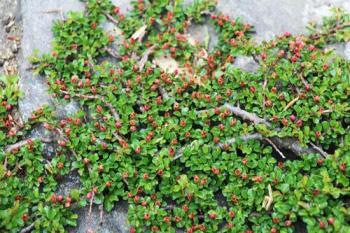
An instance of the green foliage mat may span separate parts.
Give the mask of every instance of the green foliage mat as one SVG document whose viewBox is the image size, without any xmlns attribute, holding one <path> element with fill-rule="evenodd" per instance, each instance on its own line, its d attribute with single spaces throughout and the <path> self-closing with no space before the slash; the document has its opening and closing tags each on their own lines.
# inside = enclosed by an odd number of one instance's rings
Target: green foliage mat
<svg viewBox="0 0 350 233">
<path fill-rule="evenodd" d="M 294 36 L 287 32 L 270 41 L 258 45 L 251 39 L 254 28 L 238 19 L 232 19 L 214 11 L 214 1 L 200 0 L 185 8 L 180 1 L 160 0 L 156 1 L 142 0 L 133 3 L 134 8 L 125 15 L 107 0 L 89 0 L 84 13 L 71 13 L 66 20 L 57 22 L 53 29 L 55 36 L 52 53 L 31 58 L 37 72 L 46 77 L 53 95 L 62 102 L 77 101 L 82 109 L 76 114 L 60 120 L 54 110 L 44 107 L 33 113 L 28 123 L 22 123 L 16 115 L 17 101 L 19 94 L 15 77 L 0 78 L 0 162 L 0 232 L 66 232 L 77 224 L 75 209 L 93 204 L 100 205 L 110 212 L 119 200 L 127 200 L 129 204 L 128 222 L 131 232 L 175 232 L 177 228 L 189 232 L 297 232 L 296 228 L 306 228 L 308 232 L 350 232 L 349 182 L 350 172 L 350 62 L 325 49 L 328 43 L 350 41 L 350 15 L 338 9 L 320 25 L 312 25 L 308 35 Z M 207 51 L 209 36 L 204 34 L 204 44 L 197 43 L 188 34 L 189 25 L 209 21 L 216 29 L 219 40 L 213 51 Z M 72 189 L 69 196 L 58 195 L 57 188 L 62 178 L 77 171 L 81 181 L 81 189 Z M 254 73 L 246 72 L 232 65 L 238 55 L 253 56 L 260 68 Z M 119 35 L 107 35 L 101 25 L 107 21 L 113 22 Z M 46 142 L 57 146 L 55 155 L 49 158 L 44 152 Z M 45 136 L 32 136 L 30 130 L 41 125 L 45 130 Z M 109 54 L 119 61 L 102 60 Z"/>
</svg>

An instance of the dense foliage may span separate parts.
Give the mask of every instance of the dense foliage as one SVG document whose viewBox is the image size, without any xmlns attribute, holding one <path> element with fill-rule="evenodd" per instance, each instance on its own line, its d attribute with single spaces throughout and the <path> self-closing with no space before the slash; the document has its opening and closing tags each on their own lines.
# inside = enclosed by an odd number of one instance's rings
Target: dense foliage
<svg viewBox="0 0 350 233">
<path fill-rule="evenodd" d="M 0 145 L 3 149 L 0 153 L 0 232 L 66 232 L 69 226 L 75 226 L 77 217 L 73 209 L 93 203 L 111 211 L 119 200 L 128 200 L 130 232 L 174 232 L 177 228 L 189 232 L 297 232 L 296 228 L 306 227 L 308 232 L 350 232 L 349 184 L 350 170 L 350 62 L 325 49 L 328 43 L 350 41 L 350 15 L 338 9 L 320 25 L 314 25 L 307 36 L 294 36 L 287 32 L 273 40 L 257 45 L 252 40 L 253 26 L 214 11 L 214 1 L 201 0 L 184 7 L 180 1 L 158 1 L 140 0 L 133 3 L 134 9 L 124 15 L 107 0 L 88 0 L 85 13 L 71 13 L 67 19 L 56 23 L 53 30 L 55 37 L 52 53 L 32 58 L 36 71 L 46 77 L 53 95 L 62 102 L 77 101 L 82 110 L 61 120 L 52 109 L 45 107 L 35 111 L 27 123 L 23 123 L 15 116 L 19 94 L 14 77 L 0 79 Z M 216 29 L 219 40 L 213 51 L 207 51 L 207 43 L 198 44 L 188 34 L 189 25 L 209 21 Z M 73 189 L 67 197 L 57 193 L 58 182 L 65 176 L 76 171 L 81 179 L 81 189 Z M 238 55 L 253 56 L 260 68 L 252 74 L 234 66 L 233 62 Z M 117 35 L 108 35 L 101 26 L 107 21 L 112 21 L 121 33 Z M 52 143 L 57 146 L 54 157 L 45 155 L 44 143 Z M 42 125 L 45 132 L 44 136 L 33 136 L 29 130 Z M 109 54 L 113 55 L 113 60 L 102 59 Z"/>
</svg>

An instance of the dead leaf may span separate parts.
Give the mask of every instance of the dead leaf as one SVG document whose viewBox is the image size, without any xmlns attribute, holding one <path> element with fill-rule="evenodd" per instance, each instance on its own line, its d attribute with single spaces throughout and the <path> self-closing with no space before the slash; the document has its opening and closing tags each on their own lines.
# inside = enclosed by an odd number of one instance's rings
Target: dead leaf
<svg viewBox="0 0 350 233">
<path fill-rule="evenodd" d="M 206 50 L 205 49 L 201 49 L 198 54 L 198 57 L 205 59 L 209 58 L 208 57 L 208 54 Z"/>
<path fill-rule="evenodd" d="M 187 42 L 192 46 L 197 46 L 199 44 L 198 40 L 197 40 L 190 35 L 189 34 L 185 37 L 187 37 Z"/>
<path fill-rule="evenodd" d="M 136 31 L 131 37 L 132 39 L 140 41 L 142 40 L 146 32 L 147 26 L 148 25 L 144 25 Z"/>
<path fill-rule="evenodd" d="M 188 68 L 186 68 L 180 67 L 177 61 L 170 57 L 162 56 L 159 57 L 154 59 L 153 62 L 155 64 L 160 67 L 163 71 L 170 73 L 174 73 L 177 70 L 180 74 L 184 74 L 188 77 L 193 80 L 195 84 L 200 85 L 204 85 L 204 84 L 199 76 L 192 74 Z"/>
<path fill-rule="evenodd" d="M 159 57 L 154 59 L 153 62 L 158 66 L 164 71 L 168 72 L 169 73 L 173 73 L 177 70 L 179 70 L 179 65 L 177 61 L 170 57 L 162 56 Z"/>
</svg>

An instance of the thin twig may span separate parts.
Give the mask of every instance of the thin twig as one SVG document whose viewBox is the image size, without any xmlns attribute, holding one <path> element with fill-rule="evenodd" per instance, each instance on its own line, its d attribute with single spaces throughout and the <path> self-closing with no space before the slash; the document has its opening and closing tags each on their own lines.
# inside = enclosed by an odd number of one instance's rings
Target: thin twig
<svg viewBox="0 0 350 233">
<path fill-rule="evenodd" d="M 113 23 L 117 25 L 120 24 L 118 22 L 114 17 L 107 13 L 105 13 L 105 16 Z"/>
<path fill-rule="evenodd" d="M 299 141 L 295 138 L 290 138 L 286 137 L 282 138 L 276 137 L 272 137 L 271 139 L 274 144 L 281 148 L 289 149 L 289 150 L 293 151 L 296 155 L 301 156 L 304 154 L 314 153 L 315 151 L 320 152 L 314 148 L 304 148 L 301 146 Z M 246 111 L 239 108 L 226 103 L 224 106 L 226 106 L 231 112 L 237 116 L 241 117 L 243 119 L 248 120 L 254 123 L 255 124 L 260 123 L 266 125 L 267 127 L 271 127 L 270 123 L 264 119 L 263 119 L 252 113 L 246 112 Z M 275 130 L 280 131 L 280 128 Z"/>
<path fill-rule="evenodd" d="M 4 170 L 7 170 L 7 166 L 8 160 L 7 154 L 5 157 L 3 166 Z"/>
<path fill-rule="evenodd" d="M 62 9 L 58 8 L 60 9 L 53 9 L 42 11 L 40 12 L 43 13 L 47 14 L 52 13 L 61 13 L 62 11 Z"/>
<path fill-rule="evenodd" d="M 21 233 L 25 233 L 29 232 L 34 228 L 35 222 L 32 223 L 28 226 L 24 228 L 19 232 Z"/>
<path fill-rule="evenodd" d="M 92 195 L 90 201 L 88 215 L 89 221 L 88 219 L 89 223 L 89 227 L 91 224 L 91 220 L 92 206 L 94 197 L 94 193 L 92 190 Z"/>
<path fill-rule="evenodd" d="M 231 145 L 235 143 L 236 141 L 241 140 L 244 142 L 251 140 L 262 140 L 263 137 L 262 136 L 260 133 L 253 133 L 255 134 L 250 134 L 241 136 L 237 138 L 232 138 L 228 140 L 224 143 L 219 143 L 218 146 L 222 149 L 227 145 Z"/>
<path fill-rule="evenodd" d="M 323 149 L 317 146 L 312 142 L 310 142 L 310 145 L 316 150 L 324 157 L 326 158 L 328 155 L 324 150 L 323 152 Z"/>
<path fill-rule="evenodd" d="M 318 152 L 315 148 L 306 147 L 302 147 L 299 142 L 297 138 L 288 137 L 280 138 L 276 136 L 270 138 L 270 139 L 277 147 L 286 149 L 290 150 L 298 156 L 301 156 L 305 154 L 313 153 Z M 226 104 L 220 107 L 220 109 L 226 109 L 230 110 L 233 114 L 243 119 L 254 123 L 255 124 L 263 124 L 270 128 L 272 127 L 271 123 L 253 113 L 248 112 L 238 107 L 236 107 L 230 104 L 226 103 Z M 205 113 L 207 113 L 213 109 L 208 109 L 206 110 L 201 110 L 196 112 L 197 115 Z M 279 131 L 282 130 L 278 128 L 275 130 Z"/>
<path fill-rule="evenodd" d="M 120 119 L 120 117 L 118 113 L 115 109 L 112 104 L 104 100 L 104 97 L 96 95 L 87 95 L 75 93 L 72 95 L 79 98 L 90 99 L 96 99 L 101 100 L 104 104 L 104 105 L 110 109 L 110 111 L 115 119 L 118 120 Z M 66 91 L 61 91 L 62 94 L 65 94 L 70 95 L 70 93 Z"/>
<path fill-rule="evenodd" d="M 61 129 L 57 128 L 53 129 L 57 132 L 58 132 L 58 133 L 61 137 L 62 138 L 67 142 L 70 140 L 64 135 L 64 134 Z M 73 149 L 69 148 L 69 149 L 73 155 L 73 156 L 77 158 L 78 157 L 76 153 Z"/>
<path fill-rule="evenodd" d="M 266 103 L 265 98 L 266 98 L 265 91 L 267 84 L 267 78 L 265 75 L 264 80 L 264 82 L 262 86 L 263 92 L 263 101 L 262 108 L 265 109 L 265 101 Z"/>
<path fill-rule="evenodd" d="M 169 95 L 166 90 L 162 87 L 158 87 L 160 93 L 163 99 L 166 100 L 170 98 Z"/>
<path fill-rule="evenodd" d="M 343 29 L 347 27 L 350 27 L 350 23 L 345 23 L 347 24 L 339 25 L 329 30 L 328 32 L 324 33 L 317 33 L 310 35 L 310 37 L 312 40 L 316 40 L 322 37 L 323 36 L 327 36 L 335 34 L 337 31 Z"/>
<path fill-rule="evenodd" d="M 23 146 L 28 144 L 28 140 L 34 140 L 39 139 L 40 141 L 48 143 L 48 142 L 52 142 L 52 140 L 44 137 L 34 137 L 30 138 L 23 140 L 11 145 L 6 147 L 4 151 L 5 155 L 6 154 L 10 152 Z"/>
<path fill-rule="evenodd" d="M 174 161 L 178 159 L 183 156 L 183 154 L 185 147 L 183 147 L 179 149 L 176 154 L 173 158 L 172 161 Z"/>
<path fill-rule="evenodd" d="M 110 110 L 110 111 L 115 119 L 118 120 L 120 120 L 120 117 L 118 113 L 115 109 L 111 103 L 105 101 L 104 98 L 101 98 L 101 100 Z"/>
<path fill-rule="evenodd" d="M 269 195 L 264 197 L 264 202 L 263 200 L 262 208 L 265 208 L 266 212 L 267 211 L 270 209 L 271 205 L 273 202 L 272 189 L 270 184 L 269 183 L 268 188 Z"/>
<path fill-rule="evenodd" d="M 110 48 L 106 47 L 105 46 L 105 51 L 111 56 L 117 59 L 121 59 L 121 57 L 118 53 L 118 52 Z"/>
<path fill-rule="evenodd" d="M 278 152 L 283 159 L 287 158 L 284 156 L 284 155 L 274 143 L 268 138 L 264 138 L 264 140 L 265 140 L 269 143 L 270 143 L 273 148 Z"/>
<path fill-rule="evenodd" d="M 149 57 L 154 51 L 154 49 L 157 47 L 154 45 L 150 47 L 144 52 L 144 53 L 141 59 L 138 63 L 139 71 L 142 71 Z"/>
<path fill-rule="evenodd" d="M 283 110 L 284 111 L 285 111 L 295 104 L 299 99 L 299 96 L 297 96 L 297 97 L 293 99 L 293 100 L 289 102 Z"/>
<path fill-rule="evenodd" d="M 103 205 L 102 203 L 99 207 L 100 213 L 100 220 L 99 224 L 102 225 L 103 225 Z"/>
<path fill-rule="evenodd" d="M 216 145 L 218 147 L 224 150 L 225 146 L 229 146 L 235 143 L 235 142 L 240 140 L 244 142 L 251 140 L 262 140 L 263 138 L 261 134 L 259 133 L 253 133 L 255 134 L 251 134 L 240 136 L 236 138 L 232 138 L 228 140 L 224 143 L 220 143 Z M 183 153 L 185 149 L 185 147 L 183 147 L 179 149 L 176 154 L 173 158 L 172 161 L 174 161 L 178 159 L 183 156 Z"/>
<path fill-rule="evenodd" d="M 259 117 L 255 114 L 254 113 L 250 113 L 241 109 L 230 104 L 227 103 L 223 106 L 227 109 L 231 111 L 234 115 L 238 116 L 244 120 L 247 120 L 254 123 L 255 124 L 263 124 L 269 127 L 271 127 L 271 124 L 267 121 L 266 120 Z"/>
<path fill-rule="evenodd" d="M 323 109 L 322 114 L 332 113 L 334 111 L 331 109 L 327 109 L 329 110 L 324 110 Z"/>
<path fill-rule="evenodd" d="M 302 72 L 299 76 L 301 80 L 305 86 L 309 86 L 308 82 L 306 81 L 302 74 Z"/>
</svg>

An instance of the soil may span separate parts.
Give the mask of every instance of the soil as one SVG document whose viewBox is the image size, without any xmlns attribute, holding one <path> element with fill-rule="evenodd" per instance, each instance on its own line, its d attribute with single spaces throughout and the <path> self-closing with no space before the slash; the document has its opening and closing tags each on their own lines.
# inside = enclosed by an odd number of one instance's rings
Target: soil
<svg viewBox="0 0 350 233">
<path fill-rule="evenodd" d="M 21 17 L 20 13 L 18 0 L 0 0 L 0 55 L 0 74 L 13 75 L 18 74 L 18 56 L 20 48 L 22 31 L 21 24 Z"/>
</svg>

